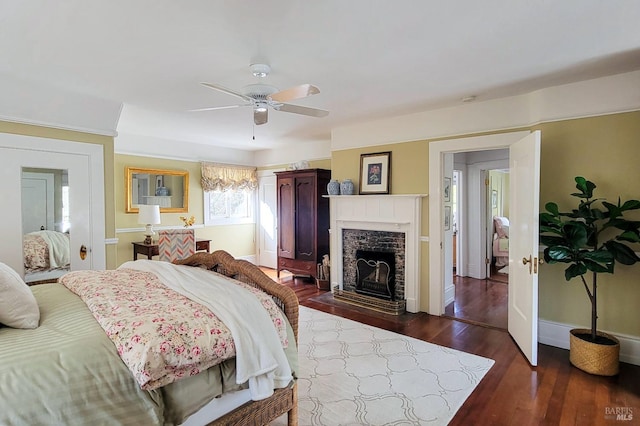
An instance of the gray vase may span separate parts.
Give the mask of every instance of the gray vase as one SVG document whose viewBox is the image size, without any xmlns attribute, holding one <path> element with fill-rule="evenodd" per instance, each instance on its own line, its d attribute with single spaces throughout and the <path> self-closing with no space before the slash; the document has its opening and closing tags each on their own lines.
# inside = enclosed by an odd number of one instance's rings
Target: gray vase
<svg viewBox="0 0 640 426">
<path fill-rule="evenodd" d="M 327 185 L 327 191 L 328 195 L 340 195 L 340 182 L 334 179 L 331 179 L 329 183 Z"/>
<path fill-rule="evenodd" d="M 341 195 L 353 195 L 354 191 L 354 185 L 351 179 L 346 179 L 340 183 L 340 191 Z"/>
</svg>

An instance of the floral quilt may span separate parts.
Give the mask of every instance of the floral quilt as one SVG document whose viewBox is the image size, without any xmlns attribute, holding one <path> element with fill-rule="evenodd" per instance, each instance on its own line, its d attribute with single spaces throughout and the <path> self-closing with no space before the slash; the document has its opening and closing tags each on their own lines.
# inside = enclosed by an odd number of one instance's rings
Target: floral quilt
<svg viewBox="0 0 640 426">
<path fill-rule="evenodd" d="M 40 236 L 32 234 L 27 234 L 23 236 L 24 259 L 24 265 L 27 272 L 31 272 L 45 270 L 49 270 L 49 249 L 45 240 Z"/>
<path fill-rule="evenodd" d="M 87 305 L 95 318 L 115 345 L 120 356 L 143 389 L 150 390 L 160 387 L 185 377 L 194 375 L 227 359 L 235 356 L 236 350 L 231 333 L 227 327 L 207 308 L 168 288 L 152 273 L 128 269 L 104 271 L 76 271 L 61 277 L 60 282 L 80 297 Z M 254 293 L 271 317 L 283 347 L 288 346 L 284 316 L 270 296 L 260 290 L 235 280 L 228 279 L 230 285 L 240 285 Z"/>
</svg>

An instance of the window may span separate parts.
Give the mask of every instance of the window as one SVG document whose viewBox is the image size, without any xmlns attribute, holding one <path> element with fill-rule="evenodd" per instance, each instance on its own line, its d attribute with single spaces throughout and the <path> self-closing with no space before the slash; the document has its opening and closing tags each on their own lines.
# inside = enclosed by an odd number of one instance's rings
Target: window
<svg viewBox="0 0 640 426">
<path fill-rule="evenodd" d="M 255 201 L 255 194 L 257 186 L 257 175 L 255 167 L 237 166 L 203 162 L 201 166 L 202 176 L 201 182 L 204 193 L 204 206 L 205 226 L 254 223 Z"/>
<path fill-rule="evenodd" d="M 237 190 L 228 190 L 226 191 L 205 191 L 204 196 L 205 226 L 254 223 L 255 199 L 255 191 Z"/>
</svg>

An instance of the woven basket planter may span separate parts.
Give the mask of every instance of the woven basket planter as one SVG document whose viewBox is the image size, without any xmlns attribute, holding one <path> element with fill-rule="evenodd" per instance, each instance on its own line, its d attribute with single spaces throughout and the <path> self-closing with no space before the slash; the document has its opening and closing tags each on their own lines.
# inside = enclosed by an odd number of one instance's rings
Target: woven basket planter
<svg viewBox="0 0 640 426">
<path fill-rule="evenodd" d="M 620 345 L 618 339 L 609 334 L 597 331 L 596 334 L 616 343 L 612 345 L 600 344 L 587 341 L 575 336 L 581 334 L 591 334 L 591 329 L 574 329 L 570 331 L 570 361 L 572 365 L 590 374 L 605 376 L 613 376 L 618 374 L 619 370 L 619 359 Z"/>
</svg>

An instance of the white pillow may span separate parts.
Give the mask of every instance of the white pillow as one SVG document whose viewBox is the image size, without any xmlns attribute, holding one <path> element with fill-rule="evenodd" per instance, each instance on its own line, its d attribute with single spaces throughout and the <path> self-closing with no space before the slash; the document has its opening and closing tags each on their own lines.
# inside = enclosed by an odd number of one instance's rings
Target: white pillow
<svg viewBox="0 0 640 426">
<path fill-rule="evenodd" d="M 509 238 L 509 219 L 505 217 L 494 216 L 494 223 L 495 231 L 499 238 Z"/>
<path fill-rule="evenodd" d="M 37 302 L 30 288 L 14 270 L 4 263 L 0 263 L 0 323 L 13 328 L 32 329 L 37 328 L 39 324 L 40 314 Z"/>
</svg>

